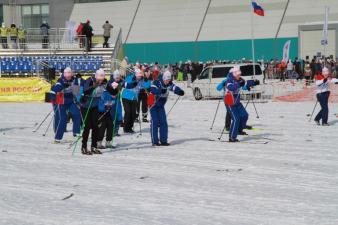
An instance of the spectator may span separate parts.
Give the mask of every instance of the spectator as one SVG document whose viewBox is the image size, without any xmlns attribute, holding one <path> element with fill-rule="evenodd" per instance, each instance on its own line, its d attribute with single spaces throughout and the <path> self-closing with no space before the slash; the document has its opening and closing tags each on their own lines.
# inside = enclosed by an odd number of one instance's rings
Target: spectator
<svg viewBox="0 0 338 225">
<path fill-rule="evenodd" d="M 2 47 L 3 49 L 7 49 L 8 47 L 7 41 L 7 37 L 9 32 L 9 28 L 6 27 L 4 22 L 3 22 L 1 27 L 0 29 L 1 35 L 1 39 Z"/>
<path fill-rule="evenodd" d="M 84 25 L 83 29 L 83 33 L 86 37 L 86 45 L 87 51 L 90 51 L 92 47 L 92 41 L 93 33 L 93 29 L 91 25 L 90 26 L 90 22 L 88 19 Z"/>
<path fill-rule="evenodd" d="M 20 25 L 18 30 L 18 34 L 19 44 L 20 49 L 24 49 L 26 48 L 25 43 L 26 45 L 26 30 L 22 27 L 24 26 Z"/>
<path fill-rule="evenodd" d="M 16 49 L 17 47 L 17 42 L 18 30 L 15 24 L 11 24 L 10 31 L 10 40 L 14 42 L 13 48 Z"/>
<path fill-rule="evenodd" d="M 109 40 L 111 32 L 111 29 L 114 27 L 108 22 L 110 21 L 106 21 L 104 25 L 102 27 L 104 30 L 103 36 L 104 38 L 103 48 L 109 48 L 108 40 Z"/>
<path fill-rule="evenodd" d="M 294 63 L 294 67 L 295 71 L 298 75 L 297 76 L 297 80 L 302 78 L 303 77 L 302 74 L 301 68 L 301 64 L 298 58 L 299 57 L 296 57 Z"/>
<path fill-rule="evenodd" d="M 49 41 L 49 31 L 50 27 L 46 21 L 43 21 L 42 26 L 41 24 L 40 29 L 42 37 L 42 48 L 44 49 L 48 49 Z"/>
<path fill-rule="evenodd" d="M 280 81 L 285 81 L 285 74 L 286 64 L 284 60 L 283 59 L 279 65 L 280 73 Z"/>
<path fill-rule="evenodd" d="M 291 60 L 289 60 L 287 64 L 287 78 L 292 78 L 294 66 Z"/>
</svg>

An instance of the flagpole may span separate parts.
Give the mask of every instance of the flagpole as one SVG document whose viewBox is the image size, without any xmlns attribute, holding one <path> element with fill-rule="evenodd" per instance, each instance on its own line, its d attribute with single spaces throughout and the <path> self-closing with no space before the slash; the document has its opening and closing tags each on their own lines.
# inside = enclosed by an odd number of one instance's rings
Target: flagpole
<svg viewBox="0 0 338 225">
<path fill-rule="evenodd" d="M 254 37 L 254 16 L 252 10 L 252 5 L 251 7 L 252 1 L 253 0 L 249 0 L 250 4 L 250 8 L 251 20 L 251 36 L 252 52 L 252 58 L 254 78 L 255 78 L 256 73 L 255 66 L 255 54 Z"/>
</svg>

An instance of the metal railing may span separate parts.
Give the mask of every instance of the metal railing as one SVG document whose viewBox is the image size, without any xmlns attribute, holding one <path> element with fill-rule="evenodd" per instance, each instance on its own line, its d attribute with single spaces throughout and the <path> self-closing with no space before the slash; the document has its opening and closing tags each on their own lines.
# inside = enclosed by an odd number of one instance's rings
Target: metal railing
<svg viewBox="0 0 338 225">
<path fill-rule="evenodd" d="M 16 49 L 20 50 L 39 49 L 47 49 L 52 51 L 55 50 L 66 49 L 64 50 L 73 49 L 71 50 L 80 49 L 85 49 L 86 45 L 86 37 L 84 36 L 71 37 L 66 35 L 26 35 L 24 39 L 13 39 L 9 37 L 1 38 L 1 47 L 4 49 Z"/>
</svg>

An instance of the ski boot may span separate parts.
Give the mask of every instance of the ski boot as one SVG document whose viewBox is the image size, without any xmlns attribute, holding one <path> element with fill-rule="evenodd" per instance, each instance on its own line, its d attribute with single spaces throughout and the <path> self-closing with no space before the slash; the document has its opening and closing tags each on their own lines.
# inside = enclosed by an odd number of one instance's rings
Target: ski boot
<svg viewBox="0 0 338 225">
<path fill-rule="evenodd" d="M 97 149 L 105 149 L 106 148 L 102 143 L 102 141 L 98 141 L 97 144 Z"/>
<path fill-rule="evenodd" d="M 152 146 L 154 147 L 158 147 L 162 145 L 159 143 L 153 143 Z"/>
<path fill-rule="evenodd" d="M 331 126 L 327 123 L 323 123 L 322 126 Z"/>
<path fill-rule="evenodd" d="M 92 152 L 90 151 L 88 151 L 87 147 L 82 147 L 81 150 L 82 154 L 85 155 L 92 155 Z"/>
<path fill-rule="evenodd" d="M 102 154 L 102 152 L 98 149 L 94 147 L 91 147 L 91 152 L 94 154 Z"/>
<path fill-rule="evenodd" d="M 117 145 L 115 141 L 115 143 L 112 143 L 112 141 L 106 141 L 105 147 L 108 148 L 116 148 Z"/>
<path fill-rule="evenodd" d="M 162 145 L 160 146 L 170 146 L 170 143 L 166 142 L 164 142 L 160 144 Z"/>
<path fill-rule="evenodd" d="M 247 136 L 248 134 L 247 133 L 243 131 L 239 131 L 238 135 Z"/>
<path fill-rule="evenodd" d="M 61 140 L 55 139 L 53 143 L 54 144 L 61 144 Z"/>
<path fill-rule="evenodd" d="M 229 138 L 229 142 L 234 143 L 239 142 L 239 140 L 237 139 Z"/>
<path fill-rule="evenodd" d="M 321 126 L 320 121 L 315 120 L 316 125 L 320 126 L 320 124 Z"/>
</svg>

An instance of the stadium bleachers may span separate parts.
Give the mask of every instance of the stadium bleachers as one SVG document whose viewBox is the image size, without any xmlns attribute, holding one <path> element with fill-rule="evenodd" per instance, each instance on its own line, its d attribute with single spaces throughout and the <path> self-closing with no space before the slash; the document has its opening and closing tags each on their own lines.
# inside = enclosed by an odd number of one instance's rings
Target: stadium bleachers
<svg viewBox="0 0 338 225">
<path fill-rule="evenodd" d="M 1 73 L 34 73 L 35 71 L 39 71 L 43 69 L 44 65 L 48 65 L 48 67 L 53 68 L 58 72 L 67 67 L 71 67 L 74 72 L 78 72 L 85 73 L 93 72 L 101 67 L 103 61 L 102 56 L 51 56 L 53 57 L 45 56 L 15 56 L 11 57 L 1 57 Z"/>
</svg>

